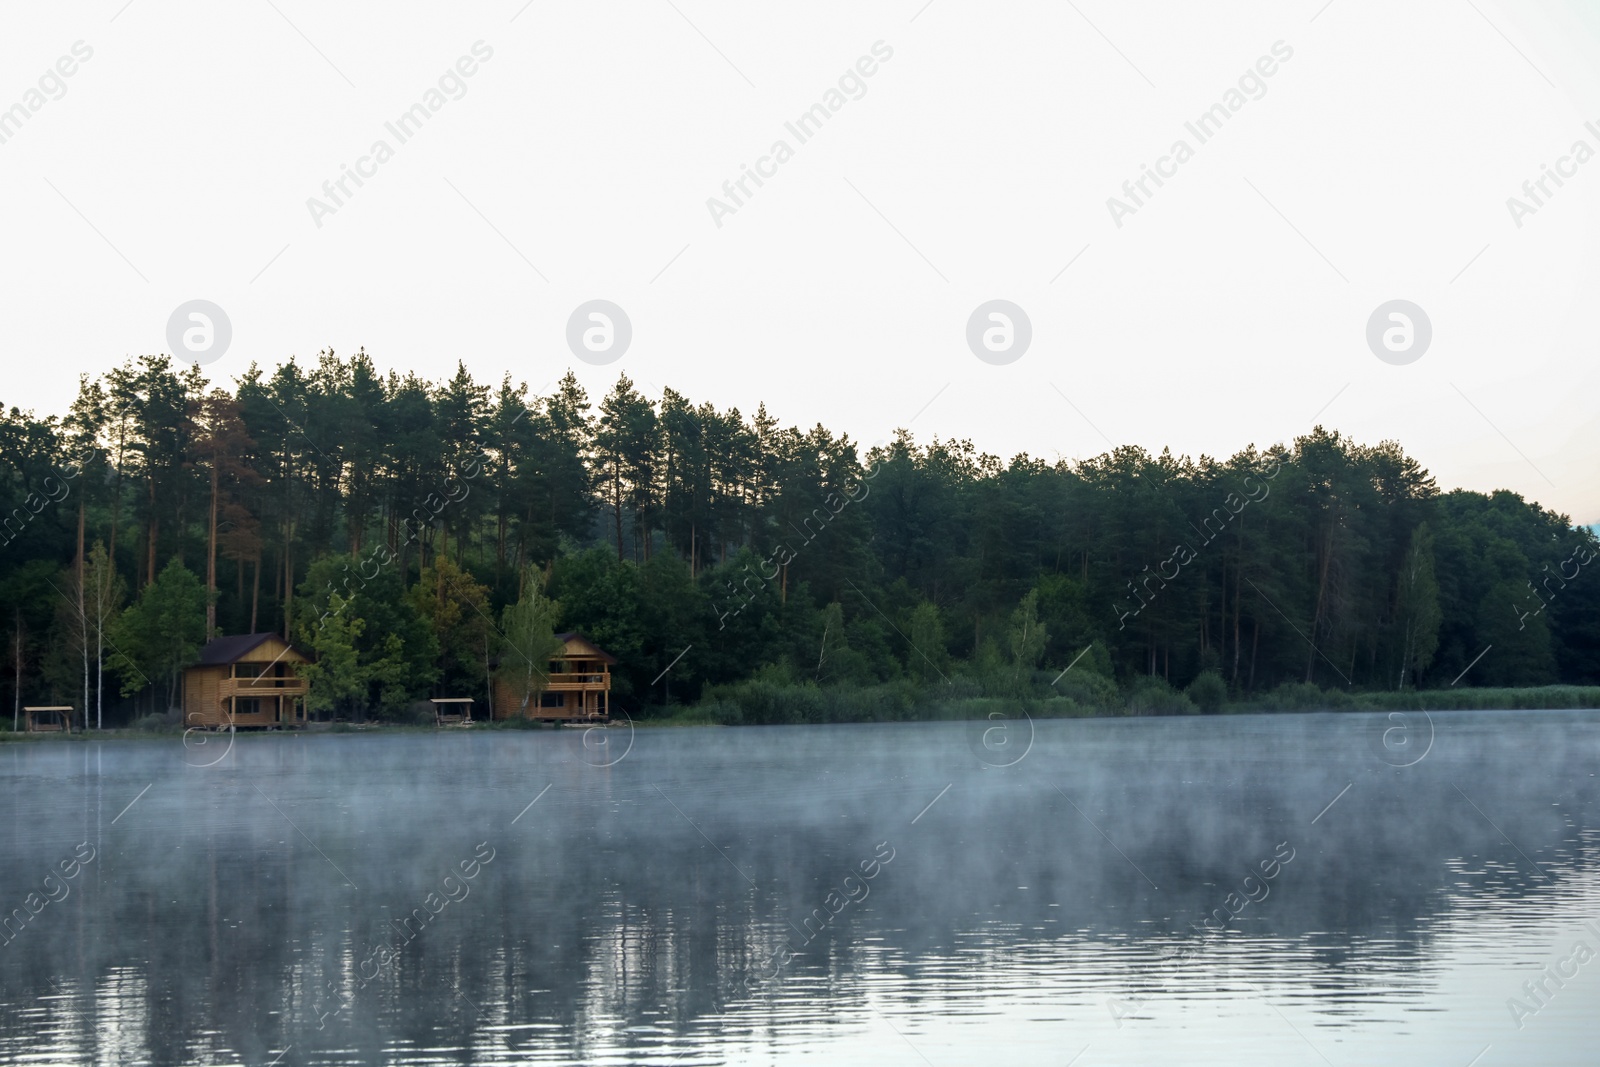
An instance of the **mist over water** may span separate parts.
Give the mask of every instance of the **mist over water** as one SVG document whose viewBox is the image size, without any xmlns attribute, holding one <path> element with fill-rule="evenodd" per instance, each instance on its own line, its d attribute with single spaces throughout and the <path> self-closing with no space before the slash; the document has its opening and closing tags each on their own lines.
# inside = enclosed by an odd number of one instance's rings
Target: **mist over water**
<svg viewBox="0 0 1600 1067">
<path fill-rule="evenodd" d="M 11 918 L 0 953 L 0 1061 L 65 1063 L 766 1063 L 822 1056 L 828 1063 L 1278 1063 L 1588 1064 L 1600 963 L 1572 960 L 1575 942 L 1599 951 L 1600 717 L 1590 712 L 1525 712 L 1053 721 L 993 723 L 613 731 L 450 731 L 439 734 L 241 736 L 196 749 L 175 741 L 14 744 L 0 751 L 0 786 L 6 805 L 0 908 Z"/>
</svg>

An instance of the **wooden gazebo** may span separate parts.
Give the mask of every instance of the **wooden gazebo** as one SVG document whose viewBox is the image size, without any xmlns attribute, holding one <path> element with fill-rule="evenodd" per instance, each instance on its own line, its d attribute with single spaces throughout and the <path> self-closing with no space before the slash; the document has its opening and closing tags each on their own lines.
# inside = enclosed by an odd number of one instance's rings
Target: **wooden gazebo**
<svg viewBox="0 0 1600 1067">
<path fill-rule="evenodd" d="M 447 697 L 445 698 L 429 698 L 434 707 L 437 726 L 465 726 L 472 724 L 472 711 L 473 699 L 469 697 Z"/>
<path fill-rule="evenodd" d="M 24 706 L 24 732 L 36 733 L 47 732 L 71 732 L 72 716 L 75 709 L 71 706 Z"/>
</svg>

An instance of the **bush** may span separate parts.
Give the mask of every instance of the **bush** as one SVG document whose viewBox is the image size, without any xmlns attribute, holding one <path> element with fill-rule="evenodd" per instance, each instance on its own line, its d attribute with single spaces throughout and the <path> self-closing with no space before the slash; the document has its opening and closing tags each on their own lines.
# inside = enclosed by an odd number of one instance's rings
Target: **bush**
<svg viewBox="0 0 1600 1067">
<path fill-rule="evenodd" d="M 433 725 L 437 721 L 435 709 L 431 702 L 426 700 L 418 700 L 393 710 L 386 718 L 387 721 L 400 725 L 421 726 Z"/>
<path fill-rule="evenodd" d="M 1025 706 L 1016 699 L 1004 697 L 969 697 L 952 700 L 941 700 L 924 708 L 924 718 L 935 721 L 963 721 L 988 719 L 992 717 L 1007 720 L 1020 718 Z"/>
<path fill-rule="evenodd" d="M 740 712 L 736 705 L 716 704 L 712 705 L 702 704 L 692 707 L 681 707 L 674 709 L 670 715 L 655 717 L 644 721 L 649 723 L 670 726 L 705 726 L 728 725 L 736 723 L 737 719 L 731 723 L 724 720 L 723 715 L 730 713 L 736 717 Z"/>
<path fill-rule="evenodd" d="M 743 710 L 737 702 L 728 700 L 716 699 L 700 706 L 711 720 L 718 725 L 740 725 L 744 723 Z"/>
<path fill-rule="evenodd" d="M 940 701 L 956 701 L 977 698 L 984 695 L 984 687 L 978 680 L 963 674 L 958 674 L 949 677 L 948 681 L 936 681 L 933 686 L 931 692 Z"/>
<path fill-rule="evenodd" d="M 1514 710 L 1600 708 L 1600 687 L 1586 686 L 1553 685 L 1541 687 L 1473 688 L 1465 687 L 1436 690 L 1415 690 L 1366 693 L 1355 698 L 1355 706 L 1365 710 Z"/>
<path fill-rule="evenodd" d="M 1193 714 L 1197 709 L 1188 696 L 1174 689 L 1160 676 L 1142 676 L 1130 686 L 1126 704 L 1128 713 L 1132 715 L 1164 715 Z"/>
<path fill-rule="evenodd" d="M 753 679 L 742 682 L 708 687 L 700 705 L 717 723 L 774 724 L 915 720 L 924 693 L 913 682 L 903 679 L 871 686 L 840 685 L 823 687 L 810 683 L 787 685 L 761 679 Z"/>
<path fill-rule="evenodd" d="M 1201 672 L 1184 691 L 1203 714 L 1215 714 L 1220 712 L 1228 697 L 1227 685 L 1218 670 L 1208 669 Z"/>
<path fill-rule="evenodd" d="M 1322 710 L 1342 710 L 1350 708 L 1353 703 L 1351 696 L 1342 690 L 1324 690 L 1310 682 L 1281 684 L 1261 699 L 1267 710 L 1309 711 Z"/>
<path fill-rule="evenodd" d="M 159 732 L 174 731 L 182 726 L 182 713 L 180 709 L 170 709 L 166 712 L 147 714 L 137 718 L 129 725 L 131 730 L 143 732 Z"/>
<path fill-rule="evenodd" d="M 1046 694 L 1065 698 L 1079 705 L 1101 712 L 1114 712 L 1122 710 L 1123 704 L 1120 691 L 1112 679 L 1093 670 L 1086 670 L 1087 663 L 1056 678 L 1053 686 L 1046 686 Z"/>
</svg>

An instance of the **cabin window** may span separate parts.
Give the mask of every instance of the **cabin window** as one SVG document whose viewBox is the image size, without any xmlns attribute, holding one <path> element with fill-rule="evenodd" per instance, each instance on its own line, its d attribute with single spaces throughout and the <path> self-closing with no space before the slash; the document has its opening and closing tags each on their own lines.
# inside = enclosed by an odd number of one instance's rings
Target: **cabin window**
<svg viewBox="0 0 1600 1067">
<path fill-rule="evenodd" d="M 235 678 L 253 678 L 260 677 L 263 673 L 263 665 L 258 663 L 236 663 L 233 668 Z"/>
<path fill-rule="evenodd" d="M 564 706 L 564 694 L 559 692 L 545 692 L 541 694 L 540 703 L 540 707 L 545 708 L 560 708 Z"/>
<path fill-rule="evenodd" d="M 234 714 L 239 715 L 256 715 L 261 711 L 260 698 L 237 698 L 234 703 Z"/>
</svg>

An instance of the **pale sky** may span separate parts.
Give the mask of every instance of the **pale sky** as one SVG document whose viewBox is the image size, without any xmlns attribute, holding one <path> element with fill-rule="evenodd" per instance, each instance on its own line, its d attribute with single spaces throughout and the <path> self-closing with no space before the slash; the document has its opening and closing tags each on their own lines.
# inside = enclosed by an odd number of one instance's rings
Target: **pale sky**
<svg viewBox="0 0 1600 1067">
<path fill-rule="evenodd" d="M 0 192 L 4 205 L 4 404 L 63 412 L 82 372 L 100 373 L 138 353 L 167 350 L 167 319 L 192 298 L 221 306 L 233 326 L 230 348 L 206 368 L 215 380 L 327 347 L 440 379 L 462 358 L 482 381 L 509 372 L 538 391 L 573 367 L 596 400 L 623 370 L 658 397 L 660 385 L 749 414 L 762 399 L 784 424 L 824 424 L 869 444 L 908 424 L 918 437 L 967 436 L 991 453 L 1086 458 L 1117 442 L 1215 456 L 1291 438 L 1318 421 L 1367 442 L 1396 438 L 1448 488 L 1510 488 L 1583 522 L 1600 521 L 1593 302 L 1600 159 L 1570 160 L 1577 140 L 1600 152 L 1600 17 L 1574 0 L 976 3 L 966 0 L 760 5 L 697 1 L 321 4 L 296 0 L 101 0 L 86 4 L 0 6 Z M 566 347 L 568 317 L 592 298 L 620 305 L 633 325 L 629 350 L 605 367 L 580 362 Z M 1381 361 L 1367 345 L 1368 317 L 1391 299 L 1420 305 L 1432 323 L 1430 348 L 1404 366 Z M 1032 345 L 1007 364 L 980 360 L 967 344 L 968 317 L 996 298 L 1018 305 L 1031 319 Z M 1184 140 L 1190 151 L 1134 213 L 1114 220 L 1107 202 Z M 714 216 L 706 201 L 758 163 L 769 174 L 733 212 Z M 1549 165 L 1569 173 L 1518 220 L 1506 203 Z M 1186 127 L 1241 86 L 1233 112 L 1204 144 Z M 438 108 L 404 142 L 386 127 L 417 103 Z M 348 166 L 368 173 L 336 206 L 322 189 Z M 819 103 L 829 116 L 803 143 L 787 126 Z"/>
</svg>

